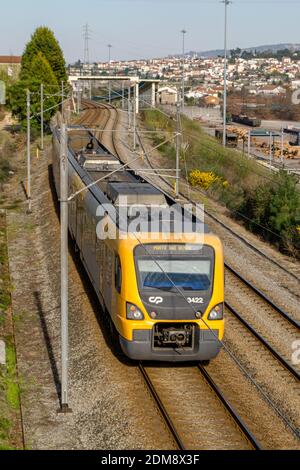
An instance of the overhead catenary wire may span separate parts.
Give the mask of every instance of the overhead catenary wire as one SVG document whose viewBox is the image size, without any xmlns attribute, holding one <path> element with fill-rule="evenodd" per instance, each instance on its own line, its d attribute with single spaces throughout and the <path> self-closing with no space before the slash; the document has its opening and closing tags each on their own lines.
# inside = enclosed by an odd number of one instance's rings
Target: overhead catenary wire
<svg viewBox="0 0 300 470">
<path fill-rule="evenodd" d="M 137 161 L 143 158 L 143 154 L 138 154 L 138 157 L 123 165 L 119 168 L 115 170 L 101 178 L 95 181 L 88 185 L 84 188 L 71 195 L 68 199 L 69 202 L 83 192 L 98 184 L 99 182 L 103 181 L 109 177 L 128 167 Z M 162 145 L 163 145 L 169 141 L 170 139 L 167 140 L 167 141 L 153 148 L 152 151 L 156 150 L 157 149 Z M 86 130 L 84 127 L 82 129 Z M 75 129 L 78 130 L 78 128 Z"/>
</svg>

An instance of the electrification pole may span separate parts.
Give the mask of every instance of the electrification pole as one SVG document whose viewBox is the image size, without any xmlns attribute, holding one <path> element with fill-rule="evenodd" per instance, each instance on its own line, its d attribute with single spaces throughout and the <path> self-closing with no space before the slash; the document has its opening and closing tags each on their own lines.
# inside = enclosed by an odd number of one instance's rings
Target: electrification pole
<svg viewBox="0 0 300 470">
<path fill-rule="evenodd" d="M 110 70 L 111 70 L 110 66 L 111 62 L 111 51 L 112 45 L 110 44 L 108 44 L 109 58 L 109 63 L 108 61 L 109 69 L 109 73 L 110 75 Z M 111 82 L 109 79 L 109 104 L 111 104 Z"/>
<path fill-rule="evenodd" d="M 251 150 L 251 131 L 249 131 L 248 134 L 248 158 L 250 158 Z"/>
<path fill-rule="evenodd" d="M 124 112 L 125 106 L 125 85 L 123 80 L 122 85 L 122 109 Z"/>
<path fill-rule="evenodd" d="M 77 81 L 77 114 L 81 113 L 80 112 L 81 104 L 81 99 L 80 95 L 81 91 L 80 87 L 80 83 L 81 82 Z"/>
<path fill-rule="evenodd" d="M 61 84 L 61 107 L 62 117 L 64 120 L 64 81 L 62 81 Z"/>
<path fill-rule="evenodd" d="M 128 127 L 130 131 L 131 128 L 131 87 L 129 83 L 128 92 Z"/>
<path fill-rule="evenodd" d="M 272 146 L 272 138 L 273 136 L 271 130 L 270 132 L 269 147 L 269 156 L 270 160 L 269 164 L 271 169 L 272 167 L 272 156 L 273 158 L 272 151 L 273 153 Z"/>
<path fill-rule="evenodd" d="M 32 211 L 31 185 L 31 151 L 30 147 L 31 143 L 31 109 L 30 111 L 31 102 L 30 104 L 31 99 L 30 92 L 27 88 L 27 187 L 28 209 L 29 215 Z"/>
<path fill-rule="evenodd" d="M 44 148 L 44 86 L 45 85 L 41 84 L 40 94 L 41 102 L 41 149 L 43 152 Z"/>
<path fill-rule="evenodd" d="M 282 169 L 284 166 L 284 129 L 282 126 L 281 131 L 281 159 Z"/>
<path fill-rule="evenodd" d="M 222 3 L 224 3 L 225 7 L 225 18 L 224 39 L 224 99 L 223 108 L 224 106 L 223 115 L 223 146 L 226 147 L 227 141 L 227 31 L 228 15 L 227 8 L 228 6 L 231 2 L 228 0 L 223 0 Z"/>
<path fill-rule="evenodd" d="M 68 159 L 67 130 L 66 126 L 62 121 L 61 125 L 60 140 L 60 204 L 61 226 L 61 412 L 65 413 L 70 412 L 69 406 L 68 387 L 68 375 L 69 353 L 68 320 Z"/>
<path fill-rule="evenodd" d="M 137 103 L 137 93 L 136 84 L 134 87 L 134 98 L 133 115 L 133 146 L 134 152 L 136 149 L 136 121 Z"/>
<path fill-rule="evenodd" d="M 184 111 L 185 105 L 185 35 L 187 32 L 184 28 L 181 32 L 183 37 L 183 58 L 183 63 L 182 68 L 183 66 L 182 79 L 182 108 Z"/>
<path fill-rule="evenodd" d="M 180 175 L 180 137 L 179 133 L 180 129 L 180 102 L 178 101 L 176 105 L 176 134 L 177 132 L 176 139 L 176 182 L 175 191 L 176 199 L 179 199 L 180 187 L 179 189 Z"/>
</svg>

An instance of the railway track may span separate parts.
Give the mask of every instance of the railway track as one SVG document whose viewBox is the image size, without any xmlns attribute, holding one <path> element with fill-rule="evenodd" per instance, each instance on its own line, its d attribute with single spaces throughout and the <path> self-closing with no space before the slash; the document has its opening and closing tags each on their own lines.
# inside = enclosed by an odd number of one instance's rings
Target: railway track
<svg viewBox="0 0 300 470">
<path fill-rule="evenodd" d="M 279 362 L 298 380 L 300 380 L 300 374 L 298 369 L 292 365 L 290 359 L 291 353 L 290 346 L 299 335 L 300 325 L 298 321 L 293 318 L 253 285 L 228 265 L 226 266 L 227 282 L 230 280 L 231 288 L 229 293 L 227 290 L 228 297 L 232 297 L 230 292 L 234 290 L 234 297 L 239 292 L 238 299 L 242 296 L 247 297 L 247 305 L 244 306 L 242 300 L 239 301 L 239 306 L 237 306 L 237 300 L 234 305 L 228 301 L 225 304 L 228 311 L 238 319 L 240 323 L 250 331 Z M 243 314 L 237 312 L 239 308 L 243 308 Z M 284 342 L 281 334 L 284 330 L 285 335 Z M 269 327 L 270 324 L 274 325 L 271 332 Z M 276 326 L 277 322 L 280 328 L 277 332 Z M 256 315 L 252 315 L 255 308 Z"/>
<path fill-rule="evenodd" d="M 139 369 L 150 393 L 156 403 L 179 450 L 204 450 L 220 448 L 254 450 L 261 450 L 262 446 L 251 432 L 203 366 L 189 368 L 155 367 L 140 363 Z M 179 375 L 178 387 L 174 386 L 174 382 Z M 182 402 L 182 390 L 183 386 L 185 398 Z M 211 410 L 212 402 L 214 406 L 214 414 L 212 415 Z"/>
<path fill-rule="evenodd" d="M 153 368 L 140 364 L 139 367 L 149 391 L 156 403 L 179 449 L 191 448 L 190 438 L 186 437 L 185 433 L 179 433 L 176 429 L 183 429 L 180 423 L 184 417 L 175 415 L 168 401 L 157 377 L 159 368 L 153 372 Z M 268 317 L 276 321 L 280 320 L 282 327 L 288 330 L 291 336 L 299 333 L 300 326 L 298 320 L 294 318 L 273 302 L 253 284 L 245 279 L 232 267 L 226 264 L 227 276 L 232 276 L 237 289 L 244 292 L 244 294 L 251 298 L 252 305 L 263 305 L 262 310 L 267 311 Z M 270 354 L 291 376 L 294 380 L 299 381 L 299 371 L 294 368 L 287 357 L 286 351 L 277 352 L 280 347 L 272 337 L 272 332 L 269 332 L 270 337 L 267 337 L 266 330 L 261 328 L 256 322 L 253 326 L 253 314 L 251 320 L 244 318 L 244 309 L 242 316 L 235 307 L 227 302 L 226 304 L 227 312 L 235 318 Z M 198 366 L 198 378 L 206 383 L 224 407 L 245 441 L 250 448 L 259 449 L 261 448 L 260 444 L 243 421 L 227 399 L 224 394 L 216 384 L 206 368 Z M 109 110 L 110 117 L 106 116 L 103 129 L 107 130 L 117 129 L 118 125 L 119 114 L 115 108 L 104 105 L 100 106 Z M 169 197 L 172 197 L 173 189 L 172 185 L 164 178 L 159 175 L 157 175 L 162 181 L 163 185 L 163 189 Z M 118 143 L 116 139 L 116 133 L 111 133 L 111 149 L 121 160 L 118 148 Z M 298 431 L 288 419 L 281 415 L 281 417 L 294 432 L 299 437 Z M 147 163 L 152 170 L 155 171 L 146 152 L 145 153 Z M 182 199 L 189 202 L 194 202 L 183 194 Z M 206 448 L 211 444 L 205 443 Z M 151 184 L 158 185 L 151 180 Z"/>
</svg>

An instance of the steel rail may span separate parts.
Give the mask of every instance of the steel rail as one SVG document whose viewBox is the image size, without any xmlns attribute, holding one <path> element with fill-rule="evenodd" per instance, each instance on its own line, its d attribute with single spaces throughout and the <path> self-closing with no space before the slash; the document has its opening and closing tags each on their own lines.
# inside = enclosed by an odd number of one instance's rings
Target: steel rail
<svg viewBox="0 0 300 470">
<path fill-rule="evenodd" d="M 284 318 L 292 325 L 299 330 L 300 330 L 300 324 L 297 320 L 293 319 L 290 315 L 277 305 L 266 295 L 252 283 L 244 278 L 244 277 L 233 268 L 227 263 L 225 263 L 225 267 L 233 274 L 244 284 L 252 290 L 254 291 L 257 296 L 261 298 L 271 307 Z"/>
<path fill-rule="evenodd" d="M 211 387 L 230 415 L 236 423 L 243 434 L 251 444 L 254 450 L 263 450 L 261 445 L 245 423 L 244 422 L 239 415 L 232 406 L 218 386 L 216 384 L 208 372 L 202 365 L 198 365 L 198 369 L 209 385 Z"/>
<path fill-rule="evenodd" d="M 157 392 L 156 391 L 152 381 L 151 381 L 150 377 L 142 363 L 139 364 L 139 369 L 144 379 L 149 391 L 151 395 L 155 401 L 159 409 L 161 414 L 169 429 L 179 449 L 180 450 L 185 451 L 186 449 L 182 440 L 179 435 L 171 418 L 163 404 Z"/>
<path fill-rule="evenodd" d="M 288 370 L 297 380 L 300 380 L 300 376 L 299 372 L 295 369 L 271 346 L 269 342 L 258 333 L 237 311 L 234 307 L 233 307 L 227 302 L 225 302 L 226 309 L 230 311 L 232 315 L 238 319 L 240 323 L 242 323 L 251 334 L 256 337 L 263 346 L 280 362 L 282 366 Z"/>
</svg>

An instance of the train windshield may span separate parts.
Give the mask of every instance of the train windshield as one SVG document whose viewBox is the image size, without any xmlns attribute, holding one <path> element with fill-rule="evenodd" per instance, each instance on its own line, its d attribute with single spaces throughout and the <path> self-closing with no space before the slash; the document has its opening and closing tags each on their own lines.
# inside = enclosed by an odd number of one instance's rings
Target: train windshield
<svg viewBox="0 0 300 470">
<path fill-rule="evenodd" d="M 212 278 L 212 260 L 206 259 L 199 259 L 191 258 L 185 259 L 170 259 L 139 259 L 137 262 L 140 278 L 141 286 L 142 289 L 158 289 L 167 291 L 171 291 L 177 288 L 187 291 L 206 291 L 211 288 Z"/>
</svg>

